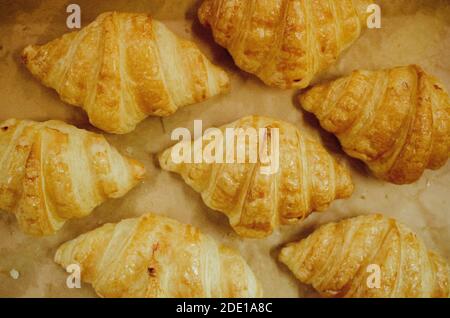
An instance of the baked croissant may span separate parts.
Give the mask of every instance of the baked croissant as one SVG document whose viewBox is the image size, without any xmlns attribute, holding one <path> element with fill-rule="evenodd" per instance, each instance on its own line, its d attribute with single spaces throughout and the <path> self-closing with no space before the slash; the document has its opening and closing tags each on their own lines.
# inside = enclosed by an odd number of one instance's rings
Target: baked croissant
<svg viewBox="0 0 450 318">
<path fill-rule="evenodd" d="M 382 298 L 443 297 L 449 297 L 450 287 L 450 268 L 444 259 L 433 252 L 427 250 L 422 240 L 417 237 L 410 229 L 392 219 L 385 218 L 381 215 L 368 215 L 349 219 L 336 223 L 330 223 L 321 227 L 308 237 L 297 243 L 292 243 L 282 249 L 279 258 L 294 274 L 302 282 L 311 285 L 325 297 L 369 298 L 376 297 Z M 379 281 L 376 277 L 378 267 Z"/>
<path fill-rule="evenodd" d="M 353 184 L 348 169 L 340 164 L 317 142 L 307 137 L 290 124 L 270 118 L 255 116 L 248 116 L 221 128 L 222 133 L 234 127 L 236 139 L 244 136 L 245 143 L 233 142 L 234 160 L 215 161 L 211 163 L 190 163 L 174 161 L 174 154 L 180 144 L 166 150 L 159 157 L 160 164 L 163 169 L 180 174 L 188 185 L 201 194 L 206 205 L 212 209 L 226 213 L 234 230 L 241 236 L 253 238 L 261 238 L 270 235 L 279 224 L 292 224 L 306 217 L 313 211 L 324 211 L 333 200 L 348 197 L 353 193 Z M 251 147 L 259 147 L 263 144 L 277 143 L 271 129 L 278 129 L 279 137 L 279 149 L 274 148 L 264 153 L 271 152 L 271 162 L 263 161 L 260 155 L 256 161 L 251 161 L 249 155 Z M 245 137 L 247 128 L 266 129 L 258 143 L 250 143 L 250 139 Z M 246 149 L 246 159 L 240 163 L 236 157 L 239 149 Z M 278 169 L 273 169 L 272 173 L 268 173 L 262 169 L 279 161 Z M 205 133 L 202 142 L 205 149 L 212 143 L 209 135 Z M 195 146 L 195 141 L 191 147 L 194 159 L 202 150 Z M 228 140 L 223 138 L 224 147 L 228 152 L 227 145 Z"/>
<path fill-rule="evenodd" d="M 377 177 L 396 184 L 412 183 L 420 178 L 425 169 L 438 169 L 446 163 L 450 153 L 450 99 L 444 88 L 437 79 L 425 73 L 419 66 L 412 65 L 405 67 L 399 67 L 387 70 L 375 71 L 355 71 L 349 76 L 312 88 L 300 97 L 303 108 L 317 116 L 323 128 L 337 135 L 346 153 L 365 162 Z"/>
<path fill-rule="evenodd" d="M 242 69 L 257 76 L 268 85 L 283 88 L 302 88 L 307 87 L 316 74 L 332 65 L 341 53 L 353 43 L 360 35 L 367 22 L 367 10 L 372 1 L 367 0 L 205 0 L 199 10 L 198 15 L 201 23 L 211 28 L 215 41 L 229 51 L 237 65 Z"/>
<path fill-rule="evenodd" d="M 107 224 L 62 245 L 55 254 L 55 262 L 66 268 L 73 263 L 80 266 L 82 280 L 92 284 L 98 295 L 105 297 L 162 298 L 162 297 L 179 298 L 209 297 L 220 298 L 262 297 L 262 290 L 253 273 L 243 258 L 235 251 L 218 244 L 210 237 L 203 234 L 193 226 L 183 224 L 168 218 L 151 214 L 137 218 L 124 220 L 116 224 Z"/>
<path fill-rule="evenodd" d="M 123 134 L 132 131 L 138 123 L 150 115 L 161 116 L 171 115 L 180 107 L 202 101 L 227 90 L 229 86 L 229 76 L 221 69 L 211 64 L 194 43 L 177 37 L 166 27 L 146 14 L 107 12 L 98 16 L 96 20 L 80 31 L 66 34 L 61 37 L 42 46 L 30 45 L 23 52 L 23 61 L 30 71 L 47 86 L 56 89 L 62 100 L 70 104 L 82 107 L 87 113 L 92 124 L 101 129 L 111 133 Z"/>
<path fill-rule="evenodd" d="M 144 167 L 136 161 L 122 156 L 115 148 L 111 147 L 102 135 L 79 129 L 60 121 L 49 121 L 40 123 L 31 121 L 10 119 L 0 124 L 0 209 L 14 213 L 22 230 L 31 235 L 49 235 L 61 228 L 67 219 L 84 217 L 91 213 L 93 209 L 109 198 L 117 198 L 122 196 L 137 184 L 144 174 Z"/>
</svg>

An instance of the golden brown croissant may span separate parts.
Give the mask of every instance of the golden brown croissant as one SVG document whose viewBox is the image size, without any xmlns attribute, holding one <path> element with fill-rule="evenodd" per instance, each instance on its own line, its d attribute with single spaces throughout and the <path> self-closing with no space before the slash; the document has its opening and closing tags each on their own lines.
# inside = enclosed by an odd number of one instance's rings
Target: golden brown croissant
<svg viewBox="0 0 450 318">
<path fill-rule="evenodd" d="M 336 223 L 330 223 L 321 227 L 308 237 L 297 243 L 292 243 L 282 249 L 279 258 L 294 274 L 302 282 L 311 285 L 324 296 L 333 297 L 351 297 L 358 298 L 379 297 L 384 298 L 391 297 L 395 298 L 416 297 L 449 297 L 450 287 L 450 268 L 444 259 L 432 252 L 427 250 L 422 240 L 417 237 L 410 229 L 392 219 L 385 218 L 381 215 L 369 215 L 352 218 Z M 373 281 L 370 275 L 376 272 L 375 268 L 379 269 L 379 282 L 375 277 Z"/>
<path fill-rule="evenodd" d="M 91 283 L 99 296 L 106 297 L 160 298 L 165 297 L 177 298 L 210 297 L 226 298 L 249 297 L 262 297 L 262 290 L 253 273 L 243 258 L 235 251 L 218 244 L 210 237 L 201 233 L 198 229 L 190 225 L 185 225 L 165 217 L 149 214 L 137 218 L 124 220 L 117 224 L 107 224 L 62 245 L 55 254 L 55 262 L 66 268 L 72 264 L 79 264 L 83 281 Z"/>
<path fill-rule="evenodd" d="M 0 209 L 14 213 L 22 230 L 28 234 L 39 235 L 53 234 L 57 230 L 62 227 L 67 219 L 85 217 L 97 206 L 109 198 L 117 198 L 122 196 L 138 183 L 145 173 L 143 166 L 136 161 L 120 155 L 116 149 L 110 146 L 103 136 L 79 129 L 60 121 L 50 121 L 39 123 L 31 121 L 10 119 L 0 124 Z"/>
<path fill-rule="evenodd" d="M 47 86 L 56 89 L 62 100 L 70 104 L 82 107 L 87 113 L 92 124 L 99 128 L 112 133 L 126 133 L 132 131 L 138 123 L 150 115 L 167 116 L 173 113 L 180 107 L 202 101 L 227 90 L 229 86 L 229 79 L 226 73 L 219 68 L 211 64 L 208 60 L 192 42 L 179 38 L 161 23 L 154 20 L 146 14 L 108 12 L 102 14 L 93 22 L 78 32 L 69 33 L 42 46 L 28 46 L 23 53 L 23 60 L 29 70 Z"/>
<path fill-rule="evenodd" d="M 427 74 L 419 66 L 410 66 L 378 71 L 355 71 L 349 76 L 312 88 L 300 97 L 302 106 L 317 116 L 323 128 L 332 133 L 336 134 L 347 154 L 364 161 L 376 176 L 387 181 L 398 184 L 412 183 L 420 178 L 425 169 L 438 169 L 446 163 L 450 153 L 450 98 L 437 79 Z"/>
<path fill-rule="evenodd" d="M 205 0 L 199 10 L 199 18 L 202 24 L 211 28 L 216 42 L 227 49 L 233 57 L 237 65 L 243 70 L 256 75 L 268 85 L 284 88 L 302 88 L 307 87 L 315 75 L 333 64 L 339 55 L 359 37 L 366 23 L 368 5 L 373 2 L 369 0 L 213 0 Z"/>
<path fill-rule="evenodd" d="M 306 217 L 313 211 L 324 211 L 333 200 L 348 197 L 352 194 L 353 184 L 348 169 L 336 162 L 330 154 L 317 142 L 307 137 L 290 124 L 270 118 L 249 116 L 222 127 L 220 131 L 225 131 L 229 128 L 241 128 L 245 131 L 236 130 L 236 136 L 244 136 L 246 128 L 268 128 L 267 132 L 259 144 L 276 142 L 270 138 L 271 129 L 279 129 L 279 151 L 271 151 L 274 155 L 271 163 L 279 161 L 278 169 L 269 174 L 260 169 L 267 164 L 261 161 L 261 157 L 252 163 L 247 156 L 245 161 L 240 163 L 236 160 L 223 163 L 175 163 L 172 155 L 177 145 L 164 151 L 159 158 L 162 169 L 178 173 L 196 191 L 200 193 L 206 205 L 227 215 L 234 230 L 240 235 L 246 237 L 261 238 L 270 235 L 279 224 L 292 224 Z M 210 143 L 208 133 L 203 136 L 204 149 Z M 245 137 L 245 147 L 248 151 L 250 145 L 250 139 Z M 193 145 L 194 158 L 200 150 Z M 239 143 L 234 142 L 234 157 Z M 227 142 L 224 137 L 224 149 Z"/>
</svg>

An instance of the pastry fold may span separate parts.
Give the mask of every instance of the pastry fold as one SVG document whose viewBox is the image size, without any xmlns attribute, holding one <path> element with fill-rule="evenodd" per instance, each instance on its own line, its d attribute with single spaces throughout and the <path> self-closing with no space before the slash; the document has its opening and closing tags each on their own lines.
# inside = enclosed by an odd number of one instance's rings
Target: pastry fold
<svg viewBox="0 0 450 318">
<path fill-rule="evenodd" d="M 337 223 L 330 223 L 321 227 L 305 239 L 297 243 L 292 243 L 283 248 L 279 256 L 280 261 L 286 265 L 301 282 L 312 285 L 322 296 L 333 297 L 366 298 L 411 298 L 415 297 L 426 298 L 449 297 L 450 279 L 450 268 L 446 261 L 435 253 L 428 250 L 422 240 L 404 225 L 381 215 L 368 215 L 348 219 Z"/>
<path fill-rule="evenodd" d="M 324 211 L 334 199 L 348 198 L 353 193 L 353 185 L 348 168 L 340 164 L 317 142 L 307 137 L 291 124 L 270 118 L 255 116 L 248 116 L 220 128 L 223 138 L 220 142 L 224 144 L 224 152 L 232 150 L 234 161 L 227 158 L 220 162 L 215 161 L 198 163 L 174 160 L 174 154 L 178 153 L 178 148 L 184 141 L 164 151 L 158 158 L 162 169 L 180 174 L 186 183 L 201 195 L 206 205 L 212 209 L 220 211 L 227 215 L 231 225 L 238 234 L 245 237 L 260 238 L 270 235 L 279 224 L 293 224 L 305 218 L 313 211 Z M 258 135 L 257 147 L 259 152 L 261 145 L 267 145 L 265 153 L 271 156 L 270 163 L 260 155 L 253 162 L 249 156 L 251 147 L 256 147 L 247 133 L 248 128 L 257 130 L 267 129 Z M 206 131 L 202 139 L 203 151 L 192 141 L 191 158 L 202 157 L 213 140 Z M 234 129 L 235 142 L 229 147 L 226 130 Z M 279 163 L 278 168 L 269 173 L 263 169 L 275 161 Z M 271 144 L 276 142 L 271 129 L 278 131 L 279 147 L 272 148 Z M 239 161 L 237 157 L 239 149 L 246 149 L 245 160 Z M 236 140 L 244 140 L 241 144 Z"/>
<path fill-rule="evenodd" d="M 143 178 L 146 169 L 139 162 L 121 155 L 116 149 L 109 145 L 104 136 L 79 129 L 60 121 L 49 121 L 40 123 L 27 120 L 10 119 L 0 124 L 0 209 L 14 213 L 22 230 L 28 234 L 39 235 L 49 235 L 61 228 L 67 219 L 79 218 L 89 215 L 93 209 L 109 198 L 117 198 L 123 196 Z"/>
<path fill-rule="evenodd" d="M 41 46 L 31 45 L 25 48 L 22 55 L 23 61 L 32 74 L 40 80 L 43 84 L 56 90 L 62 100 L 72 105 L 82 107 L 87 113 L 90 121 L 94 126 L 111 133 L 123 134 L 134 130 L 135 126 L 149 115 L 166 116 L 173 114 L 178 108 L 203 101 L 229 89 L 229 77 L 224 71 L 210 63 L 193 42 L 179 38 L 160 22 L 153 19 L 147 14 L 107 12 L 98 16 L 95 21 L 79 31 L 66 34 L 59 38 Z"/>
<path fill-rule="evenodd" d="M 343 51 L 357 40 L 367 23 L 367 10 L 372 1 L 366 0 L 214 0 L 205 0 L 200 7 L 198 14 L 201 23 L 211 28 L 215 41 L 230 52 L 236 64 L 245 71 L 254 74 L 267 84 L 273 86 L 283 88 L 302 88 L 307 87 L 315 75 L 332 65 Z"/>
<path fill-rule="evenodd" d="M 404 67 L 375 71 L 358 70 L 346 77 L 311 88 L 299 97 L 304 109 L 315 114 L 324 129 L 334 134 L 338 137 L 345 152 L 351 156 L 364 161 L 377 177 L 396 184 L 407 184 L 417 181 L 426 169 L 438 169 L 446 163 L 450 154 L 450 99 L 442 84 L 434 77 L 424 72 L 419 66 L 412 65 Z"/>
<path fill-rule="evenodd" d="M 107 224 L 62 245 L 56 252 L 55 262 L 66 268 L 73 263 L 80 266 L 82 280 L 91 284 L 99 296 L 106 297 L 159 298 L 165 297 L 176 298 L 204 298 L 209 297 L 226 298 L 261 297 L 262 291 L 253 273 L 243 258 L 235 251 L 218 244 L 210 237 L 201 233 L 198 229 L 190 225 L 185 225 L 168 218 L 151 214 L 137 218 L 124 220 L 116 224 Z"/>
</svg>

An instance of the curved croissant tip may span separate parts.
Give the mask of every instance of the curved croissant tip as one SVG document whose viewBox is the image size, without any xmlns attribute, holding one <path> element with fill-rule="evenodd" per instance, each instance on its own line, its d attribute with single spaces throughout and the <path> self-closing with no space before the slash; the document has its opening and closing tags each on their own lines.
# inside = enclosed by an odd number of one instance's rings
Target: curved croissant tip
<svg viewBox="0 0 450 318">
<path fill-rule="evenodd" d="M 347 164 L 341 160 L 336 159 L 336 175 L 337 179 L 336 184 L 336 199 L 342 199 L 349 198 L 353 193 L 355 188 L 351 172 Z"/>
<path fill-rule="evenodd" d="M 145 177 L 146 173 L 146 169 L 144 165 L 140 162 L 136 160 L 132 159 L 130 159 L 132 166 L 134 179 L 141 180 Z"/>
<path fill-rule="evenodd" d="M 28 45 L 28 46 L 24 48 L 20 57 L 21 58 L 21 62 L 25 65 L 29 65 L 28 64 L 32 56 L 35 51 L 34 47 L 32 45 Z"/>
<path fill-rule="evenodd" d="M 309 112 L 313 111 L 312 110 L 318 102 L 322 100 L 322 96 L 321 96 L 323 91 L 326 90 L 326 84 L 320 84 L 317 86 L 308 87 L 304 89 L 302 89 L 297 98 L 298 101 L 301 107 L 305 110 Z"/>
<path fill-rule="evenodd" d="M 197 13 L 200 23 L 205 26 L 208 24 L 208 18 L 210 15 L 211 9 L 211 5 L 210 1 L 204 1 L 199 8 Z"/>
<path fill-rule="evenodd" d="M 340 198 L 342 199 L 349 198 L 353 195 L 355 188 L 355 186 L 352 180 L 350 175 L 347 181 L 347 184 L 344 185 L 341 190 L 342 192 Z"/>
<path fill-rule="evenodd" d="M 171 154 L 172 148 L 172 147 L 169 148 L 164 150 L 158 154 L 157 155 L 157 161 L 161 169 L 162 168 L 164 170 L 170 170 L 169 166 L 171 165 L 170 152 Z"/>
<path fill-rule="evenodd" d="M 299 242 L 292 242 L 283 246 L 280 251 L 278 255 L 278 260 L 283 263 L 286 264 L 286 260 L 288 260 L 293 252 L 295 247 L 298 243 Z"/>
<path fill-rule="evenodd" d="M 308 91 L 312 88 L 307 88 L 302 90 L 301 90 L 297 97 L 298 102 L 303 106 L 303 104 L 307 96 Z"/>
<path fill-rule="evenodd" d="M 62 246 L 63 245 L 59 246 L 55 254 L 53 259 L 56 264 L 62 265 L 61 262 Z"/>
</svg>

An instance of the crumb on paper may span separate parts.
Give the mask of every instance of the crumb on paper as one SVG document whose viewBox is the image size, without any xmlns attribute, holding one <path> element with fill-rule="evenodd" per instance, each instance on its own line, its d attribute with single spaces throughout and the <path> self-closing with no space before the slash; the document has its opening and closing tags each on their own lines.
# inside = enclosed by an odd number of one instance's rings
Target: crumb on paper
<svg viewBox="0 0 450 318">
<path fill-rule="evenodd" d="M 20 277 L 20 273 L 15 269 L 11 269 L 9 273 L 12 279 L 16 280 Z"/>
</svg>

